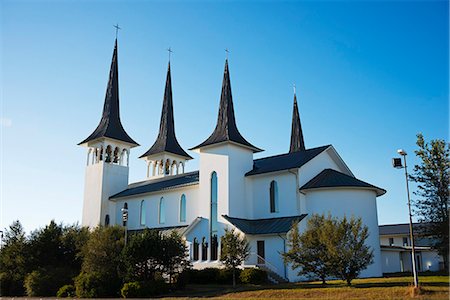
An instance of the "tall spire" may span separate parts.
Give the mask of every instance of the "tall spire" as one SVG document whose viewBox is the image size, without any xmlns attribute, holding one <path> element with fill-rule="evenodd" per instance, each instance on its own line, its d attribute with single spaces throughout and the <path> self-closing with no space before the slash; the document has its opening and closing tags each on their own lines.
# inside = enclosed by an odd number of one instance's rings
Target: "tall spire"
<svg viewBox="0 0 450 300">
<path fill-rule="evenodd" d="M 214 132 L 202 143 L 192 149 L 200 148 L 206 146 L 228 141 L 236 143 L 250 149 L 254 152 L 264 151 L 256 147 L 249 143 L 240 133 L 237 127 L 234 112 L 229 71 L 228 62 L 226 58 L 222 87 L 217 123 Z"/>
<path fill-rule="evenodd" d="M 172 92 L 171 75 L 170 60 L 168 65 L 165 89 L 162 110 L 161 116 L 159 133 L 155 142 L 149 150 L 140 157 L 140 158 L 160 153 L 167 152 L 181 156 L 187 159 L 193 159 L 190 155 L 185 152 L 179 144 L 176 138 L 174 124 L 173 105 Z"/>
<path fill-rule="evenodd" d="M 130 144 L 134 146 L 139 146 L 125 131 L 120 121 L 119 104 L 119 92 L 118 73 L 117 50 L 117 37 L 116 39 L 112 59 L 108 83 L 105 98 L 102 117 L 99 124 L 92 134 L 86 139 L 79 143 L 79 145 L 84 144 L 97 139 L 107 137 L 105 138 L 110 138 Z"/>
<path fill-rule="evenodd" d="M 294 102 L 293 106 L 292 125 L 291 135 L 290 148 L 289 153 L 301 151 L 305 151 L 305 146 L 300 119 L 297 102 L 296 92 L 295 89 L 295 85 L 294 88 Z"/>
</svg>

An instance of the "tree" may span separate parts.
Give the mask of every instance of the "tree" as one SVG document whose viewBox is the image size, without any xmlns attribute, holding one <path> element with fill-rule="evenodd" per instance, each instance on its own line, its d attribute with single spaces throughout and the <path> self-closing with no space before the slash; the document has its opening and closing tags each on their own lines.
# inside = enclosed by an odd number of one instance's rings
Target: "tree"
<svg viewBox="0 0 450 300">
<path fill-rule="evenodd" d="M 0 286 L 1 296 L 22 296 L 25 292 L 23 284 L 24 284 L 24 280 L 28 270 L 29 261 L 29 257 L 27 249 L 28 245 L 23 228 L 20 222 L 18 220 L 13 222 L 5 232 L 3 240 L 1 241 L 2 245 L 0 253 Z"/>
<path fill-rule="evenodd" d="M 160 257 L 162 254 L 160 233 L 155 230 L 145 229 L 141 232 L 135 233 L 129 236 L 129 240 L 122 254 L 122 260 L 124 268 L 124 276 L 126 281 L 150 281 L 154 280 L 156 272 L 160 270 Z"/>
<path fill-rule="evenodd" d="M 327 241 L 333 233 L 332 231 L 334 226 L 330 215 L 327 219 L 322 215 L 314 215 L 309 218 L 306 231 L 301 236 L 299 233 L 298 222 L 293 224 L 292 229 L 288 237 L 288 245 L 289 251 L 283 254 L 284 261 L 287 263 L 292 263 L 292 269 L 298 269 L 298 275 L 304 275 L 310 277 L 318 277 L 325 285 L 327 277 L 331 276 L 332 272 L 332 261 L 329 256 L 329 252 L 327 246 Z"/>
<path fill-rule="evenodd" d="M 81 271 L 75 281 L 77 297 L 103 297 L 118 296 L 122 281 L 119 275 L 119 267 L 122 257 L 121 253 L 124 247 L 124 231 L 122 227 L 117 226 L 105 227 L 99 226 L 90 233 L 89 238 L 82 251 L 83 259 Z"/>
<path fill-rule="evenodd" d="M 355 218 L 352 216 L 349 221 L 345 216 L 342 220 L 337 219 L 334 221 L 336 228 L 336 233 L 330 237 L 328 244 L 329 256 L 333 262 L 333 275 L 346 281 L 349 286 L 351 285 L 351 281 L 359 276 L 360 272 L 373 262 L 373 251 L 364 243 L 369 236 L 368 227 L 362 224 L 361 218 Z"/>
<path fill-rule="evenodd" d="M 285 262 L 292 263 L 292 270 L 299 269 L 299 275 L 316 276 L 325 283 L 327 277 L 334 276 L 346 281 L 349 286 L 352 280 L 358 276 L 362 270 L 366 269 L 368 265 L 373 262 L 373 251 L 364 243 L 368 237 L 368 227 L 363 225 L 361 218 L 355 218 L 353 217 L 349 220 L 345 217 L 341 219 L 333 218 L 330 214 L 326 217 L 322 215 L 313 214 L 308 221 L 307 227 L 304 233 L 300 235 L 298 231 L 298 224 L 294 224 L 291 232 L 288 236 L 289 251 L 283 254 Z"/>
<path fill-rule="evenodd" d="M 225 229 L 225 233 L 221 240 L 221 246 L 222 244 L 220 259 L 223 264 L 228 268 L 231 268 L 233 271 L 233 287 L 237 286 L 236 285 L 236 280 L 235 276 L 236 268 L 242 264 L 248 257 L 250 253 L 250 247 L 246 239 L 240 236 L 234 229 L 230 229 L 232 230 Z"/>
<path fill-rule="evenodd" d="M 169 276 L 169 283 L 172 283 L 172 279 L 175 274 L 179 274 L 191 264 L 187 258 L 188 256 L 188 250 L 185 243 L 180 236 L 176 232 L 172 232 L 169 236 L 162 236 L 162 249 L 160 249 L 161 255 L 162 253 L 161 261 L 163 272 Z"/>
<path fill-rule="evenodd" d="M 155 276 L 157 272 L 165 273 L 169 278 L 170 283 L 174 275 L 182 272 L 185 268 L 189 266 L 189 262 L 187 258 L 187 249 L 185 243 L 179 235 L 175 231 L 168 235 L 163 235 L 158 230 L 145 229 L 130 236 L 130 240 L 123 252 L 122 260 L 124 265 L 126 281 L 155 281 Z"/>
<path fill-rule="evenodd" d="M 427 226 L 421 226 L 421 233 L 432 237 L 434 241 L 434 248 L 443 256 L 444 260 L 445 269 L 448 270 L 449 262 L 449 199 L 450 173 L 450 144 L 438 139 L 425 142 L 423 135 L 419 132 L 416 144 L 420 148 L 414 152 L 420 160 L 419 164 L 415 165 L 410 179 L 417 183 L 417 191 L 413 192 L 419 198 L 414 200 L 415 207 L 414 212 L 419 218 L 419 222 L 424 223 L 428 223 Z"/>
</svg>

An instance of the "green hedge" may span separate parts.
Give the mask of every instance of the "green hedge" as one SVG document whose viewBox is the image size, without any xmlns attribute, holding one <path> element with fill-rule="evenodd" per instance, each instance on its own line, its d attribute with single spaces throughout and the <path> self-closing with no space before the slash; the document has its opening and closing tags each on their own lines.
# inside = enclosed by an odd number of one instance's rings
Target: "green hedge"
<svg viewBox="0 0 450 300">
<path fill-rule="evenodd" d="M 70 282 L 72 279 L 68 278 L 65 270 L 61 268 L 51 268 L 45 269 L 41 268 L 27 274 L 24 281 L 24 286 L 28 297 L 49 296 L 55 296 L 59 288 L 64 285 Z"/>
<path fill-rule="evenodd" d="M 190 269 L 182 273 L 183 280 L 188 283 L 195 284 L 225 284 L 229 285 L 232 284 L 233 273 L 233 269 L 205 268 L 206 269 L 198 270 Z M 236 269 L 236 283 L 251 284 L 263 284 L 267 282 L 267 275 L 266 271 L 260 269 L 252 268 L 247 268 L 243 269 Z"/>
<path fill-rule="evenodd" d="M 161 280 L 155 280 L 157 281 L 146 282 L 138 281 L 125 283 L 121 290 L 121 296 L 124 298 L 146 298 L 154 296 L 168 292 L 168 284 Z"/>
<path fill-rule="evenodd" d="M 76 288 L 72 285 L 63 285 L 58 291 L 56 295 L 59 298 L 70 297 L 72 298 L 76 296 L 75 289 Z"/>
<path fill-rule="evenodd" d="M 267 282 L 267 272 L 263 270 L 255 268 L 245 268 L 240 274 L 240 279 L 242 283 L 247 284 L 263 284 Z"/>
</svg>

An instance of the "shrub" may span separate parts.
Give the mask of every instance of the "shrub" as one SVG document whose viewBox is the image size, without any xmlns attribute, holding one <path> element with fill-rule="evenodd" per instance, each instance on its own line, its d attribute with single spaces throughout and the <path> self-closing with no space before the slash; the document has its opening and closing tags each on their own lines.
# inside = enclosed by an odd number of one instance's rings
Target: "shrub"
<svg viewBox="0 0 450 300">
<path fill-rule="evenodd" d="M 110 297 L 114 297 L 118 296 L 120 291 L 121 283 L 114 274 L 110 277 L 105 276 L 95 272 L 89 273 L 82 272 L 75 278 L 75 282 L 76 296 L 82 298 Z"/>
<path fill-rule="evenodd" d="M 142 282 L 144 281 L 138 282 L 139 281 L 125 283 L 121 290 L 121 294 L 123 298 L 146 298 L 164 293 L 168 291 L 168 285 L 164 281 L 160 280 L 153 281 L 148 281 Z"/>
<path fill-rule="evenodd" d="M 121 290 L 121 296 L 124 298 L 135 298 L 144 297 L 143 284 L 142 286 L 141 282 L 127 282 L 129 283 L 125 283 Z"/>
<path fill-rule="evenodd" d="M 267 280 L 267 272 L 263 270 L 254 268 L 246 268 L 241 272 L 239 277 L 242 283 L 247 284 L 262 284 L 266 282 Z"/>
<path fill-rule="evenodd" d="M 27 274 L 25 278 L 24 285 L 27 295 L 31 297 L 42 296 L 55 296 L 58 290 L 62 285 L 66 284 L 68 280 L 65 275 L 63 269 L 55 268 L 50 269 L 39 269 Z"/>
<path fill-rule="evenodd" d="M 58 291 L 56 295 L 58 298 L 69 297 L 75 297 L 75 287 L 72 285 L 63 285 Z"/>
<path fill-rule="evenodd" d="M 219 269 L 215 268 L 204 268 L 206 269 L 198 270 L 191 270 L 189 271 L 190 283 L 201 284 L 205 284 L 218 283 Z"/>
<path fill-rule="evenodd" d="M 219 269 L 217 279 L 217 283 L 222 284 L 232 284 L 233 282 L 233 269 L 229 268 L 225 268 L 223 269 Z M 235 271 L 236 281 L 236 283 L 241 283 L 240 276 L 242 270 L 237 268 Z"/>
</svg>

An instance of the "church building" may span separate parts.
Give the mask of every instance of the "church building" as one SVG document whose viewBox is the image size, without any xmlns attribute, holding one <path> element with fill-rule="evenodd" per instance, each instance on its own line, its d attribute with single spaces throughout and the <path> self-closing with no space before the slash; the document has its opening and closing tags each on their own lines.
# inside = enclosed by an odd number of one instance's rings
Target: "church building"
<svg viewBox="0 0 450 300">
<path fill-rule="evenodd" d="M 199 170 L 185 173 L 185 163 L 194 158 L 178 143 L 175 132 L 170 61 L 168 67 L 158 136 L 152 146 L 139 157 L 146 165 L 146 180 L 129 184 L 129 160 L 130 150 L 140 145 L 128 135 L 121 123 L 119 111 L 118 52 L 116 38 L 101 121 L 94 132 L 78 144 L 87 148 L 82 225 L 92 227 L 99 225 L 124 225 L 131 231 L 147 228 L 156 228 L 164 232 L 176 231 L 185 239 L 194 268 L 220 267 L 220 240 L 226 228 L 234 228 L 247 239 L 251 247 L 251 253 L 244 266 L 266 269 L 273 282 L 297 281 L 302 279 L 288 265 L 284 264 L 281 254 L 287 251 L 287 236 L 294 222 L 299 222 L 300 233 L 305 229 L 308 217 L 313 214 L 330 214 L 335 217 L 352 216 L 361 217 L 364 224 L 368 226 L 370 234 L 366 242 L 374 252 L 374 263 L 361 273 L 362 277 L 382 276 L 382 269 L 376 199 L 387 191 L 356 178 L 331 144 L 306 149 L 295 92 L 294 92 L 290 147 L 287 152 L 278 155 L 254 159 L 254 154 L 263 150 L 249 142 L 238 129 L 234 111 L 228 59 L 225 63 L 217 122 L 210 136 L 189 150 L 199 154 Z M 123 221 L 123 212 L 127 212 L 127 222 Z"/>
</svg>

